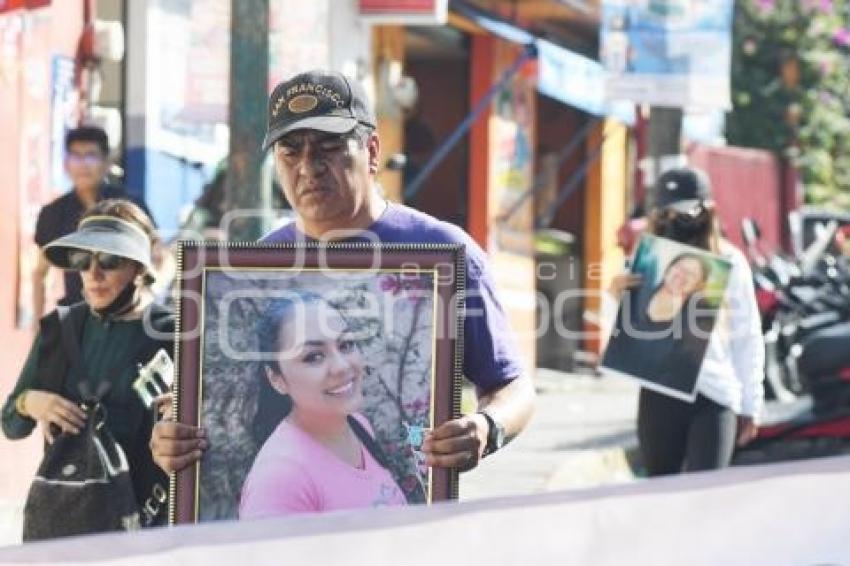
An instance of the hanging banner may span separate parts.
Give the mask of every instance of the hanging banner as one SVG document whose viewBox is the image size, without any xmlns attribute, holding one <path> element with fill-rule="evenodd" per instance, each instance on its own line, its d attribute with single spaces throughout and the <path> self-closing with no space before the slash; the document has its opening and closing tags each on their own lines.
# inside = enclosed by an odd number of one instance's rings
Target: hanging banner
<svg viewBox="0 0 850 566">
<path fill-rule="evenodd" d="M 218 521 L 201 526 L 185 525 L 133 533 L 115 533 L 0 548 L 0 564 L 70 563 L 94 566 L 107 563 L 134 566 L 214 563 L 232 565 L 256 563 L 283 564 L 344 564 L 348 566 L 429 566 L 460 563 L 466 556 L 488 566 L 588 564 L 595 566 L 650 566 L 686 564 L 690 566 L 782 566 L 847 565 L 850 548 L 847 532 L 847 510 L 850 505 L 850 456 L 764 466 L 746 466 L 708 473 L 694 473 L 584 490 L 574 490 L 424 506 L 382 507 L 365 510 L 284 517 L 257 521 Z"/>
<path fill-rule="evenodd" d="M 523 29 L 459 4 L 452 8 L 465 18 L 505 41 L 522 45 L 534 44 L 537 49 L 537 89 L 542 94 L 591 114 L 616 118 L 628 125 L 632 125 L 635 121 L 634 106 L 630 101 L 617 101 L 612 103 L 605 98 L 605 70 L 599 62 L 547 40 L 538 38 Z"/>
<path fill-rule="evenodd" d="M 410 25 L 443 25 L 447 22 L 448 8 L 448 0 L 359 0 L 360 16 L 376 24 Z"/>
<path fill-rule="evenodd" d="M 544 95 L 594 115 L 615 117 L 627 125 L 633 125 L 635 121 L 634 106 L 631 102 L 607 100 L 605 96 L 605 71 L 598 62 L 545 40 L 539 40 L 537 44 L 538 48 L 538 90 Z"/>
<path fill-rule="evenodd" d="M 734 0 L 604 0 L 602 6 L 601 49 L 600 58 L 607 73 L 605 94 L 610 101 L 622 99 L 649 105 L 711 109 L 730 109 L 731 26 Z"/>
</svg>

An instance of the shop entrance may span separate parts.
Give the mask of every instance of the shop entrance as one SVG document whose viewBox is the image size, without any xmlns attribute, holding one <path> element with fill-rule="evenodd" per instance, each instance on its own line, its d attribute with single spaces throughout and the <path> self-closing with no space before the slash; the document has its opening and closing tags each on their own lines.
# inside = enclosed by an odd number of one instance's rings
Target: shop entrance
<svg viewBox="0 0 850 566">
<path fill-rule="evenodd" d="M 537 162 L 536 177 L 540 185 L 535 195 L 536 231 L 535 235 L 536 289 L 540 298 L 537 311 L 537 366 L 564 371 L 577 371 L 583 364 L 582 341 L 579 337 L 583 327 L 584 302 L 581 295 L 585 269 L 582 255 L 585 226 L 585 179 L 583 173 L 585 161 L 588 157 L 586 136 L 590 129 L 591 116 L 543 95 L 537 95 Z"/>
<path fill-rule="evenodd" d="M 430 158 L 469 113 L 469 83 L 470 69 L 468 36 L 459 30 L 447 27 L 407 27 L 405 37 L 405 72 L 415 80 L 419 91 L 417 104 L 406 112 L 404 127 L 404 151 L 408 161 L 403 172 L 403 186 L 408 187 Z M 464 228 L 467 224 L 469 140 L 465 137 L 448 154 L 415 194 L 405 194 L 404 201 L 407 205 Z"/>
</svg>

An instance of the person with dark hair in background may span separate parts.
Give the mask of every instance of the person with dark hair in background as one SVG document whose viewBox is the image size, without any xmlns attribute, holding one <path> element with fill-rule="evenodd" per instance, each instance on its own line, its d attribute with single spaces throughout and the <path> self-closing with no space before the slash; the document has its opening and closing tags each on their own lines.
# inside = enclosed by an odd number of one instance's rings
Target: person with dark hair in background
<svg viewBox="0 0 850 566">
<path fill-rule="evenodd" d="M 295 513 L 312 513 L 362 507 L 405 505 L 406 499 L 390 473 L 379 461 L 381 457 L 373 453 L 374 432 L 366 417 L 358 412 L 362 404 L 365 369 L 360 347 L 351 335 L 342 313 L 321 297 L 310 292 L 290 290 L 289 296 L 273 300 L 257 325 L 259 353 L 274 358 L 260 364 L 258 407 L 253 422 L 253 434 L 260 450 L 243 485 L 239 513 L 241 519 L 257 518 Z M 372 441 L 367 443 L 363 435 L 368 435 Z"/>
<path fill-rule="evenodd" d="M 96 126 L 83 126 L 68 131 L 65 138 L 65 170 L 72 182 L 72 190 L 44 206 L 38 214 L 34 239 L 41 251 L 32 274 L 32 293 L 33 297 L 32 312 L 34 330 L 38 330 L 38 322 L 44 314 L 45 302 L 45 280 L 51 267 L 42 250 L 49 242 L 73 232 L 84 212 L 100 200 L 109 199 L 128 198 L 124 191 L 106 183 L 106 176 L 109 165 L 109 142 L 105 131 Z M 64 272 L 64 284 L 65 294 L 58 304 L 67 306 L 82 301 L 80 275 L 73 270 Z M 135 202 L 149 218 L 150 214 L 143 202 Z"/>
<path fill-rule="evenodd" d="M 653 234 L 721 256 L 732 264 L 726 292 L 710 337 L 697 380 L 697 400 L 691 403 L 645 388 L 641 388 L 638 412 L 638 436 L 641 451 L 648 474 L 652 476 L 722 468 L 729 465 L 736 445 L 746 444 L 756 436 L 759 415 L 763 405 L 764 345 L 750 267 L 744 255 L 721 236 L 708 177 L 698 169 L 684 167 L 667 171 L 657 181 L 654 190 L 649 229 Z M 626 289 L 641 286 L 641 277 L 627 272 L 613 278 L 611 294 L 619 298 Z M 676 301 L 653 305 L 651 300 L 648 307 L 649 314 L 662 319 L 674 311 Z M 700 267 L 694 263 L 693 278 L 698 278 Z M 694 334 L 698 328 L 685 329 L 684 335 Z M 682 274 L 681 283 L 690 277 Z M 646 347 L 653 347 L 648 338 Z"/>
</svg>

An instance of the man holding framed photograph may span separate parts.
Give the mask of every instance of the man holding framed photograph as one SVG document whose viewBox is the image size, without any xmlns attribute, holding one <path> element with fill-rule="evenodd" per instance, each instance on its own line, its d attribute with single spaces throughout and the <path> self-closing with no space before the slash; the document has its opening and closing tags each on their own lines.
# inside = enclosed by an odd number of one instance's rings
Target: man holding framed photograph
<svg viewBox="0 0 850 566">
<path fill-rule="evenodd" d="M 478 412 L 439 424 L 425 439 L 422 448 L 427 465 L 464 471 L 474 468 L 485 455 L 490 454 L 521 432 L 531 415 L 535 391 L 529 375 L 524 373 L 508 321 L 495 293 L 493 279 L 483 250 L 461 229 L 399 204 L 389 202 L 381 196 L 376 183 L 381 142 L 376 131 L 376 120 L 360 85 L 338 73 L 317 70 L 301 74 L 277 86 L 269 98 L 268 126 L 263 149 L 273 148 L 276 169 L 285 195 L 297 214 L 296 221 L 267 235 L 263 242 L 334 241 L 431 244 L 462 244 L 466 250 L 466 316 L 464 320 L 464 375 L 477 386 Z M 171 421 L 157 424 L 150 444 L 156 462 L 167 472 L 179 471 L 199 460 L 208 443 L 201 429 Z"/>
</svg>

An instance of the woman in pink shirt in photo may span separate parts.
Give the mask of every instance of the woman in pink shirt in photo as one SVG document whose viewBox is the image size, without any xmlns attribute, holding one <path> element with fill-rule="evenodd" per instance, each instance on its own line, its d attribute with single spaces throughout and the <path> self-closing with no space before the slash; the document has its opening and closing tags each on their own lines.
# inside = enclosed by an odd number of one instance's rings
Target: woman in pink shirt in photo
<svg viewBox="0 0 850 566">
<path fill-rule="evenodd" d="M 364 366 L 359 345 L 352 337 L 342 313 L 317 294 L 291 290 L 289 297 L 272 300 L 258 324 L 259 351 L 269 359 L 261 363 L 258 408 L 253 425 L 254 436 L 261 448 L 242 488 L 239 517 L 246 519 L 357 508 L 407 504 L 406 499 L 388 470 L 380 464 L 373 432 L 367 419 L 357 412 L 362 405 Z"/>
</svg>

